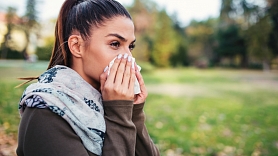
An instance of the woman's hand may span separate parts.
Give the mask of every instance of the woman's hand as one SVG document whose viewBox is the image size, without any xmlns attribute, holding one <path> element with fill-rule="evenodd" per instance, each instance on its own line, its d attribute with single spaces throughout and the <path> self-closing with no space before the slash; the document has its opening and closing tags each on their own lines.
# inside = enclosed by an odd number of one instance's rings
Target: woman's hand
<svg viewBox="0 0 278 156">
<path fill-rule="evenodd" d="M 110 70 L 110 74 L 108 76 L 108 70 L 107 70 L 103 73 L 100 76 L 100 80 L 101 88 L 100 88 L 102 95 L 103 100 L 134 100 L 134 90 L 135 74 L 135 70 L 132 66 L 132 56 L 128 56 L 128 58 L 126 53 L 124 58 L 121 54 L 115 59 L 115 60 Z"/>
<path fill-rule="evenodd" d="M 135 66 L 136 70 L 135 74 L 140 86 L 141 93 L 134 95 L 134 104 L 140 104 L 144 102 L 145 102 L 146 99 L 148 95 L 148 93 L 145 85 L 144 82 L 143 78 L 140 72 L 139 71 L 137 66 Z"/>
</svg>

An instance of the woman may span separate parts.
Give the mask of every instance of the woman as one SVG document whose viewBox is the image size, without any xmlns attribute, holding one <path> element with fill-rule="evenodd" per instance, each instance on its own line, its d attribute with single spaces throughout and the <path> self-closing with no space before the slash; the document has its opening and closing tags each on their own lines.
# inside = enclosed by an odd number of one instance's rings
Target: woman
<svg viewBox="0 0 278 156">
<path fill-rule="evenodd" d="M 47 71 L 38 78 L 38 82 L 30 85 L 24 92 L 19 105 L 20 113 L 22 117 L 19 130 L 17 154 L 20 156 L 32 155 L 46 155 L 50 156 L 74 155 L 72 156 L 84 155 L 133 156 L 131 155 L 148 156 L 155 156 L 160 154 L 150 138 L 148 133 L 144 124 L 145 116 L 143 110 L 144 103 L 147 96 L 147 92 L 141 75 L 137 67 L 133 64 L 131 52 L 135 45 L 134 26 L 131 18 L 129 14 L 122 5 L 113 0 L 66 0 L 61 8 L 56 25 L 55 36 L 56 40 L 49 66 Z M 137 79 L 140 86 L 140 94 L 134 94 L 134 84 Z M 115 63 L 111 66 L 107 66 L 112 59 Z"/>
</svg>

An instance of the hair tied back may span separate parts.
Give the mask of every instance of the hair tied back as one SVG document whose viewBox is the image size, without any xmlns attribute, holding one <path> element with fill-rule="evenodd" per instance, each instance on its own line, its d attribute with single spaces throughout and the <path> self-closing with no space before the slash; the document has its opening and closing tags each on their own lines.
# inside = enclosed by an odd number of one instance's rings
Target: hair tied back
<svg viewBox="0 0 278 156">
<path fill-rule="evenodd" d="M 15 87 L 16 88 L 18 88 L 36 79 L 39 79 L 39 77 L 28 77 L 24 78 L 17 78 L 20 80 L 27 80 L 27 81 L 20 84 Z"/>
</svg>

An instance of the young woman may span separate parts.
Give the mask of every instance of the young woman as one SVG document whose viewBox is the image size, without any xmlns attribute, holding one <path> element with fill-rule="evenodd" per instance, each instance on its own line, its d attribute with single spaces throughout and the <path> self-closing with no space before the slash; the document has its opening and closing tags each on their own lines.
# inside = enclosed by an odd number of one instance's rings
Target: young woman
<svg viewBox="0 0 278 156">
<path fill-rule="evenodd" d="M 134 26 L 131 18 L 129 14 L 123 6 L 114 0 L 66 0 L 61 8 L 56 25 L 55 36 L 56 39 L 48 69 L 45 73 L 38 77 L 38 82 L 34 83 L 27 87 L 20 101 L 19 107 L 22 118 L 20 123 L 18 139 L 18 147 L 16 151 L 19 156 L 31 156 L 35 155 L 44 156 L 79 156 L 92 155 L 117 156 L 155 156 L 159 155 L 158 149 L 156 148 L 149 135 L 144 124 L 145 116 L 143 110 L 144 103 L 147 96 L 147 92 L 141 75 L 137 67 L 133 64 L 131 52 L 135 45 Z M 134 95 L 134 84 L 137 79 L 140 86 L 140 93 Z M 111 60 L 114 60 L 114 64 L 107 67 Z"/>
</svg>

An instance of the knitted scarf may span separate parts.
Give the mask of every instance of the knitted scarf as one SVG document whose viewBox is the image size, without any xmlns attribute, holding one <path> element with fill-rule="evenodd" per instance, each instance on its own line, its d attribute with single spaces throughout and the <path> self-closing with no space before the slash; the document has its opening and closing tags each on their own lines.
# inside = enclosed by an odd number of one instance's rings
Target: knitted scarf
<svg viewBox="0 0 278 156">
<path fill-rule="evenodd" d="M 22 116 L 26 107 L 33 107 L 45 109 L 50 109 L 54 113 L 60 116 L 67 121 L 76 133 L 81 139 L 86 149 L 95 154 L 100 155 L 102 154 L 102 149 L 106 127 L 105 128 L 104 112 L 102 104 L 101 94 L 94 88 L 83 79 L 80 75 L 70 68 L 64 66 L 58 65 L 43 73 L 39 78 L 37 83 L 32 84 L 28 86 L 24 92 L 20 101 L 19 106 L 20 115 Z"/>
</svg>

